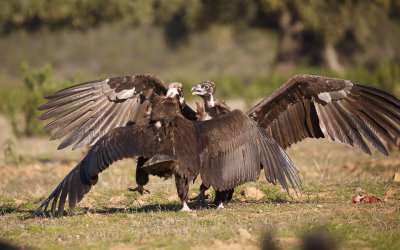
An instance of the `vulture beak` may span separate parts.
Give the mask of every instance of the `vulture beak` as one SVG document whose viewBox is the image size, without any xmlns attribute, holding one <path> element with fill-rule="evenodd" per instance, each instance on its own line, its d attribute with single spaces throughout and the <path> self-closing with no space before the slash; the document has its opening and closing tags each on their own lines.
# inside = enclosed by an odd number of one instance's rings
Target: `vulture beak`
<svg viewBox="0 0 400 250">
<path fill-rule="evenodd" d="M 201 85 L 194 85 L 191 89 L 192 95 L 198 95 L 202 96 L 206 94 L 207 93 L 203 90 Z"/>
</svg>

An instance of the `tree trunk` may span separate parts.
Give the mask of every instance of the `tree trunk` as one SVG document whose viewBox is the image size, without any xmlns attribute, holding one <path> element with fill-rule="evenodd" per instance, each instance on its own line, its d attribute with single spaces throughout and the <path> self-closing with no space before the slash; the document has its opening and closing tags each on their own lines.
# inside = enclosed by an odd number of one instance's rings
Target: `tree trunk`
<svg viewBox="0 0 400 250">
<path fill-rule="evenodd" d="M 344 69 L 340 63 L 338 59 L 338 56 L 336 50 L 333 45 L 329 43 L 325 43 L 322 53 L 322 57 L 325 65 L 327 68 L 333 71 L 335 71 L 339 73 L 344 73 Z"/>
<path fill-rule="evenodd" d="M 303 30 L 303 24 L 299 21 L 294 22 L 292 14 L 288 8 L 284 8 L 281 13 L 279 22 L 280 36 L 277 54 L 275 65 L 276 70 L 282 72 L 289 72 L 293 70 L 298 62 L 299 62 L 302 44 L 301 34 Z"/>
</svg>

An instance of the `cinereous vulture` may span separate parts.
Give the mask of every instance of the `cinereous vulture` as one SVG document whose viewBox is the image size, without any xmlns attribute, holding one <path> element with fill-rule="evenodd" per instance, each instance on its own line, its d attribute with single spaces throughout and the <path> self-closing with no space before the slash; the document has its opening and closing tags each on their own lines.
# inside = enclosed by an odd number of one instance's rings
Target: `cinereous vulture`
<svg viewBox="0 0 400 250">
<path fill-rule="evenodd" d="M 189 183 L 200 173 L 202 181 L 207 187 L 211 186 L 220 191 L 229 190 L 246 182 L 257 180 L 263 168 L 268 181 L 276 184 L 277 180 L 288 192 L 289 184 L 294 188 L 300 188 L 300 180 L 295 167 L 285 152 L 265 129 L 243 112 L 236 110 L 207 121 L 196 121 L 196 113 L 185 104 L 181 83 L 172 83 L 167 86 L 158 77 L 151 75 L 135 75 L 137 76 L 116 77 L 79 84 L 59 91 L 46 97 L 52 100 L 38 109 L 48 111 L 41 115 L 41 119 L 56 118 L 45 127 L 46 130 L 59 128 L 50 139 L 58 139 L 66 136 L 59 149 L 74 144 L 73 149 L 90 144 L 90 150 L 80 163 L 67 175 L 32 216 L 41 216 L 51 203 L 51 216 L 62 215 L 67 197 L 69 204 L 69 213 L 71 213 L 76 205 L 98 180 L 98 174 L 105 170 L 111 163 L 124 158 L 134 158 L 139 157 L 137 174 L 138 190 L 144 192 L 143 185 L 147 184 L 149 174 L 167 178 L 174 175 L 178 194 L 183 203 L 183 210 L 189 210 L 187 203 Z"/>
<path fill-rule="evenodd" d="M 346 144 L 351 147 L 358 147 L 367 154 L 371 154 L 370 148 L 365 141 L 369 141 L 381 154 L 389 155 L 379 137 L 392 144 L 400 135 L 398 126 L 400 122 L 400 100 L 388 92 L 372 86 L 335 78 L 310 75 L 296 75 L 269 96 L 261 101 L 247 112 L 246 115 L 267 131 L 281 147 L 285 149 L 291 145 L 306 138 L 326 138 L 330 141 L 336 141 Z M 197 119 L 202 120 L 207 120 L 222 116 L 230 112 L 230 107 L 223 101 L 214 99 L 216 88 L 215 84 L 209 80 L 191 87 L 192 94 L 201 96 L 204 103 L 197 103 Z M 219 204 L 232 199 L 233 189 L 228 190 L 216 190 L 215 204 Z M 203 183 L 200 188 L 200 193 L 195 199 L 204 200 L 204 191 L 209 187 L 209 183 Z"/>
</svg>

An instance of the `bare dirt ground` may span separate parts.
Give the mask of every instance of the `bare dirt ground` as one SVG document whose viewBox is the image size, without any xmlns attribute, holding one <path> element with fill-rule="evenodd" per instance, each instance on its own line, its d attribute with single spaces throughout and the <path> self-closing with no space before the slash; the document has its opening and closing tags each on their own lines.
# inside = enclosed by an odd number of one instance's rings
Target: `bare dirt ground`
<svg viewBox="0 0 400 250">
<path fill-rule="evenodd" d="M 190 202 L 193 212 L 179 212 L 181 207 L 173 181 L 151 178 L 147 187 L 151 193 L 141 196 L 126 189 L 135 185 L 135 160 L 126 160 L 116 163 L 101 175 L 99 182 L 78 206 L 73 217 L 30 219 L 32 213 L 83 156 L 83 152 L 67 150 L 56 151 L 57 142 L 50 142 L 45 138 L 17 138 L 13 136 L 6 120 L 0 116 L 0 240 L 20 246 L 43 249 L 151 249 L 155 248 L 168 249 L 192 248 L 197 249 L 258 249 L 264 245 L 287 249 L 296 249 L 302 246 L 308 234 L 323 235 L 329 244 L 346 249 L 363 248 L 400 249 L 400 184 L 393 181 L 394 172 L 400 172 L 400 153 L 394 150 L 388 158 L 374 151 L 372 156 L 365 155 L 360 150 L 322 140 L 307 140 L 290 148 L 288 153 L 299 170 L 303 181 L 303 189 L 297 196 L 292 190 L 290 197 L 280 188 L 266 182 L 263 172 L 258 182 L 244 185 L 236 188 L 233 201 L 227 205 L 225 210 L 218 210 L 210 203 L 202 208 Z M 350 204 L 357 188 L 361 188 L 363 194 L 373 195 L 386 201 L 378 204 Z M 200 183 L 198 179 L 190 188 L 191 197 L 196 196 Z"/>
</svg>

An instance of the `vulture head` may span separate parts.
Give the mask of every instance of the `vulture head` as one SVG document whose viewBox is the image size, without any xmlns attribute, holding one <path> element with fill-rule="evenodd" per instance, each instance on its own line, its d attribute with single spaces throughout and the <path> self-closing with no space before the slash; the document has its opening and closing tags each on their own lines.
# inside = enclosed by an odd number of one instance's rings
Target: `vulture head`
<svg viewBox="0 0 400 250">
<path fill-rule="evenodd" d="M 206 81 L 204 82 L 199 83 L 201 84 L 195 85 L 191 88 L 192 95 L 207 96 L 212 96 L 215 92 L 215 86 L 214 82 L 208 81 Z"/>
<path fill-rule="evenodd" d="M 179 82 L 173 82 L 168 85 L 168 90 L 166 96 L 168 98 L 177 98 L 182 106 L 185 104 L 183 87 L 181 83 Z"/>
<path fill-rule="evenodd" d="M 214 82 L 208 81 L 203 82 L 199 83 L 201 84 L 195 85 L 191 88 L 192 95 L 197 95 L 202 96 L 205 102 L 208 107 L 212 107 L 214 106 L 214 102 L 213 95 L 214 94 L 216 90 Z"/>
</svg>

